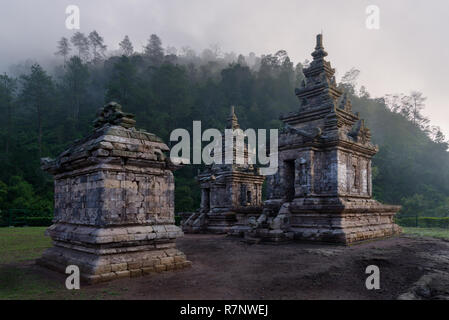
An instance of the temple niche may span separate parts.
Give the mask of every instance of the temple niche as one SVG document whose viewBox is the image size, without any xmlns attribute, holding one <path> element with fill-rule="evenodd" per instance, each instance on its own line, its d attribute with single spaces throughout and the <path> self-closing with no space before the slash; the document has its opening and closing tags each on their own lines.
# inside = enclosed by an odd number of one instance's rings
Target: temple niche
<svg viewBox="0 0 449 320">
<path fill-rule="evenodd" d="M 54 176 L 55 204 L 53 225 L 46 229 L 53 241 L 53 247 L 45 251 L 37 263 L 64 273 L 68 265 L 79 266 L 81 278 L 89 283 L 101 282 L 119 278 L 140 276 L 153 272 L 159 272 L 189 267 L 191 263 L 186 260 L 186 256 L 176 248 L 175 240 L 184 234 L 174 223 L 174 182 L 173 171 L 177 168 L 164 153 L 169 150 L 160 138 L 151 133 L 135 129 L 133 115 L 122 112 L 119 104 L 111 102 L 99 111 L 94 124 L 95 128 L 91 134 L 75 143 L 55 159 L 42 159 L 43 164 L 42 168 Z"/>
<path fill-rule="evenodd" d="M 231 164 L 225 164 L 225 152 L 222 153 L 222 164 L 214 163 L 208 166 L 198 174 L 197 178 L 201 191 L 201 202 L 200 209 L 196 212 L 185 217 L 182 223 L 184 232 L 189 233 L 195 233 L 199 232 L 210 233 L 223 233 L 242 234 L 250 229 L 248 220 L 258 217 L 262 211 L 262 187 L 265 177 L 260 174 L 258 169 L 252 164 L 248 163 L 248 144 L 244 143 L 242 151 L 236 147 L 236 141 L 239 137 L 244 139 L 244 134 L 239 125 L 237 117 L 234 111 L 234 107 L 231 107 L 231 111 L 226 128 L 234 130 L 235 136 L 233 137 L 232 154 L 233 159 Z M 224 139 L 225 135 L 223 134 L 222 148 L 227 149 Z M 236 156 L 241 156 L 243 164 L 236 161 Z"/>
<path fill-rule="evenodd" d="M 393 218 L 400 206 L 383 205 L 372 198 L 372 182 L 371 159 L 379 149 L 371 143 L 371 132 L 365 125 L 365 121 L 352 111 L 352 106 L 347 94 L 342 92 L 337 86 L 334 75 L 335 71 L 325 59 L 327 55 L 322 43 L 322 35 L 318 35 L 315 51 L 312 53 L 313 59 L 309 67 L 304 69 L 305 80 L 295 93 L 300 103 L 299 111 L 281 116 L 284 126 L 279 136 L 279 169 L 276 175 L 267 177 L 267 200 L 264 204 L 264 210 L 249 235 L 263 240 L 276 241 L 291 239 L 322 241 L 349 244 L 360 241 L 390 236 L 401 233 L 400 228 L 394 223 Z"/>
</svg>

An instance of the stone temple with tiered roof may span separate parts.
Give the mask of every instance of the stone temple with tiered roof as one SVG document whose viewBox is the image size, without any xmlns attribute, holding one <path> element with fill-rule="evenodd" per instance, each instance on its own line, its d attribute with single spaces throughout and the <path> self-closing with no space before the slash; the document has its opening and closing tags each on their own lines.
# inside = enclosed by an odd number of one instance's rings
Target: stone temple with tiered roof
<svg viewBox="0 0 449 320">
<path fill-rule="evenodd" d="M 68 265 L 75 265 L 79 267 L 81 279 L 89 283 L 101 282 L 126 277 L 134 277 L 152 273 L 189 267 L 190 263 L 182 252 L 176 248 L 175 239 L 183 235 L 181 229 L 175 225 L 174 212 L 174 182 L 173 171 L 177 168 L 164 153 L 170 149 L 157 135 L 135 128 L 134 115 L 122 112 L 120 104 L 112 102 L 100 109 L 94 124 L 95 128 L 89 135 L 75 143 L 55 159 L 42 159 L 43 164 L 42 168 L 54 176 L 55 194 L 55 207 L 53 225 L 46 230 L 53 242 L 53 246 L 44 252 L 38 263 L 64 273 Z"/>
<path fill-rule="evenodd" d="M 244 133 L 240 128 L 237 117 L 232 106 L 226 129 L 232 129 L 234 134 L 232 146 L 226 146 L 225 135 L 223 135 L 222 148 L 233 148 L 228 150 L 232 156 L 232 163 L 226 163 L 225 158 L 226 151 L 221 153 L 222 164 L 213 163 L 200 172 L 197 177 L 201 190 L 201 204 L 198 212 L 188 214 L 182 223 L 184 232 L 225 233 L 241 234 L 249 230 L 249 220 L 258 217 L 262 211 L 262 185 L 265 178 L 253 164 L 248 163 L 248 152 L 252 152 L 245 143 L 241 151 L 237 146 L 236 140 L 240 134 L 244 140 Z M 237 157 L 241 157 L 242 162 L 236 161 Z"/>
<path fill-rule="evenodd" d="M 367 240 L 391 236 L 400 233 L 400 228 L 394 223 L 393 217 L 401 207 L 381 204 L 372 198 L 372 180 L 371 159 L 379 149 L 371 143 L 371 135 L 363 120 L 354 113 L 348 96 L 337 87 L 334 75 L 335 71 L 325 59 L 327 53 L 323 47 L 321 33 L 317 38 L 316 48 L 312 54 L 313 60 L 304 71 L 305 78 L 301 87 L 295 91 L 300 103 L 298 111 L 280 117 L 285 126 L 279 137 L 279 148 L 278 152 L 279 168 L 278 173 L 267 178 L 268 182 L 267 199 L 264 204 L 263 213 L 247 237 L 276 241 L 284 239 L 293 239 L 332 242 L 347 244 Z"/>
</svg>

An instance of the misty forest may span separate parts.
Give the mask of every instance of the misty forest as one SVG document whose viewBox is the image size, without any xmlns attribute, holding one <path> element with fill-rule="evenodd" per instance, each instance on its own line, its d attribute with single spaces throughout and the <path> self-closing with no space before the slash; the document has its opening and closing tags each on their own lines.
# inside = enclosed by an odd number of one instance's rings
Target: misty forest
<svg viewBox="0 0 449 320">
<path fill-rule="evenodd" d="M 220 52 L 219 45 L 213 45 L 199 53 L 188 47 L 181 48 L 165 47 L 158 35 L 151 35 L 145 47 L 137 52 L 127 35 L 119 44 L 119 50 L 109 51 L 100 35 L 94 31 L 88 34 L 77 32 L 69 39 L 63 37 L 55 45 L 56 56 L 52 58 L 53 63 L 45 67 L 31 60 L 10 67 L 8 72 L 0 76 L 0 191 L 0 210 L 25 209 L 35 215 L 51 215 L 53 208 L 53 179 L 40 169 L 40 157 L 54 157 L 74 142 L 90 132 L 97 110 L 110 100 L 122 104 L 124 111 L 135 114 L 138 127 L 157 134 L 168 144 L 171 131 L 177 128 L 192 129 L 192 120 L 202 120 L 202 128 L 224 128 L 230 106 L 234 104 L 241 128 L 281 128 L 280 114 L 299 109 L 299 103 L 294 93 L 304 77 L 302 70 L 309 62 L 293 63 L 285 50 L 259 56 Z M 424 217 L 449 217 L 449 163 L 448 142 L 438 127 L 433 126 L 423 114 L 426 103 L 425 93 L 418 91 L 386 95 L 380 98 L 372 98 L 366 88 L 357 84 L 358 70 L 354 68 L 343 74 L 339 85 L 349 92 L 354 110 L 365 119 L 380 150 L 373 160 L 373 188 L 375 198 L 386 203 L 402 205 L 401 216 L 418 215 Z M 195 178 L 199 166 L 190 165 L 175 172 L 176 189 L 175 200 L 176 212 L 194 211 L 199 207 L 200 191 Z"/>
</svg>

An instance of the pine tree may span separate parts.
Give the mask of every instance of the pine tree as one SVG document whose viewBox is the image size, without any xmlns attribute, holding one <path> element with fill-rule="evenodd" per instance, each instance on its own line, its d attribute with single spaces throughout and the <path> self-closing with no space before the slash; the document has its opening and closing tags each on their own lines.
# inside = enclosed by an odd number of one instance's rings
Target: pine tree
<svg viewBox="0 0 449 320">
<path fill-rule="evenodd" d="M 32 108 L 36 112 L 37 120 L 38 141 L 39 157 L 40 158 L 42 154 L 43 119 L 45 111 L 50 107 L 52 100 L 54 86 L 51 78 L 42 68 L 39 64 L 34 64 L 31 68 L 31 73 L 28 75 L 22 75 L 21 79 L 22 81 L 22 85 L 21 98 L 24 103 Z"/>
<path fill-rule="evenodd" d="M 164 51 L 162 47 L 162 43 L 160 39 L 157 35 L 153 34 L 152 34 L 149 39 L 147 44 L 144 48 L 144 54 L 149 58 L 150 64 L 154 66 L 158 66 L 162 64 L 164 56 Z"/>
<path fill-rule="evenodd" d="M 119 44 L 119 48 L 120 47 L 122 54 L 128 57 L 132 55 L 134 51 L 133 45 L 132 44 L 128 36 L 127 34 Z"/>
<path fill-rule="evenodd" d="M 71 42 L 73 45 L 78 51 L 78 57 L 86 62 L 89 58 L 89 40 L 84 34 L 80 32 L 76 32 L 71 38 Z"/>
<path fill-rule="evenodd" d="M 70 44 L 68 39 L 64 37 L 63 37 L 58 41 L 57 52 L 54 54 L 62 56 L 64 60 L 64 66 L 65 64 L 68 56 L 71 50 Z"/>
<path fill-rule="evenodd" d="M 78 123 L 81 103 L 83 98 L 86 94 L 88 83 L 89 76 L 89 72 L 87 67 L 80 58 L 75 56 L 71 58 L 67 64 L 66 72 L 63 77 L 63 86 L 65 90 L 65 96 L 69 102 L 71 111 L 76 124 Z"/>
<path fill-rule="evenodd" d="M 17 84 L 15 79 L 9 77 L 9 76 L 5 74 L 0 76 L 0 109 L 6 109 L 6 135 L 5 154 L 8 155 L 9 151 L 12 132 L 11 128 L 12 124 L 12 114 L 13 104 L 17 87 Z"/>
<path fill-rule="evenodd" d="M 105 50 L 106 52 L 107 47 L 104 43 L 104 39 L 94 30 L 89 34 L 88 39 L 90 45 L 92 49 L 94 63 L 97 63 L 103 59 L 104 59 L 105 55 Z"/>
</svg>

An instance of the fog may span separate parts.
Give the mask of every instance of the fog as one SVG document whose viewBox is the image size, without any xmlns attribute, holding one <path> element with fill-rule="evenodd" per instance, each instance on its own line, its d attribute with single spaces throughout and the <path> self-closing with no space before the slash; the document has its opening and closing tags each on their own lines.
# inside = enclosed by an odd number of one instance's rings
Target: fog
<svg viewBox="0 0 449 320">
<path fill-rule="evenodd" d="M 410 0 L 380 1 L 345 0 L 339 1 L 292 1 L 228 0 L 224 1 L 206 0 L 105 0 L 86 1 L 45 0 L 33 1 L 18 0 L 10 1 L 2 0 L 0 15 L 0 72 L 8 72 L 11 65 L 32 59 L 44 64 L 51 59 L 55 59 L 56 43 L 62 36 L 70 37 L 76 30 L 68 30 L 65 26 L 66 15 L 65 10 L 68 5 L 77 5 L 80 9 L 80 31 L 86 33 L 96 29 L 104 38 L 109 50 L 115 50 L 125 35 L 129 35 L 136 50 L 140 51 L 151 33 L 155 33 L 162 39 L 164 47 L 171 46 L 179 48 L 188 45 L 199 52 L 213 44 L 218 44 L 223 52 L 269 54 L 284 48 L 296 63 L 310 58 L 317 32 L 323 32 L 325 49 L 329 52 L 329 59 L 337 69 L 337 75 L 342 75 L 353 66 L 361 71 L 358 83 L 367 87 L 372 96 L 382 96 L 388 93 L 408 93 L 412 90 L 420 90 L 428 97 L 424 113 L 449 136 L 449 124 L 447 106 L 449 65 L 446 61 L 449 57 L 449 44 L 445 33 L 449 28 L 449 1 L 414 1 Z M 373 4 L 380 8 L 380 30 L 366 29 L 366 7 Z"/>
</svg>

